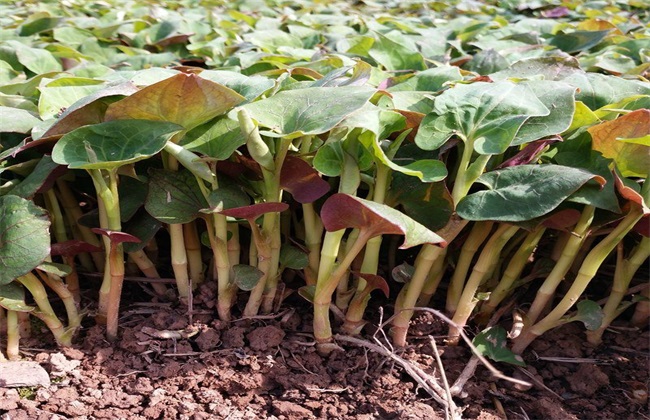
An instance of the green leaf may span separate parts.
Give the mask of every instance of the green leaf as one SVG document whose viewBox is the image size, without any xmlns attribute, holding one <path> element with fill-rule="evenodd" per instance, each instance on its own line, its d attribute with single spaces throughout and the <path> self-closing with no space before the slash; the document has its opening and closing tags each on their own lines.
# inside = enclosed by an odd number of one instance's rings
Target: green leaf
<svg viewBox="0 0 650 420">
<path fill-rule="evenodd" d="M 356 228 L 363 232 L 368 233 L 371 237 L 386 234 L 405 235 L 405 240 L 400 248 L 404 249 L 423 244 L 437 244 L 441 246 L 447 245 L 444 239 L 399 211 L 388 206 L 345 194 L 337 193 L 328 198 L 321 210 L 321 218 L 326 231 L 335 231 L 348 228 Z"/>
<path fill-rule="evenodd" d="M 379 33 L 375 33 L 376 40 L 368 54 L 388 71 L 403 70 L 426 70 L 426 65 L 423 56 L 418 52 L 413 50 L 402 44 L 398 43 Z"/>
<path fill-rule="evenodd" d="M 285 243 L 282 245 L 280 253 L 280 263 L 285 266 L 289 268 L 299 270 L 303 269 L 307 266 L 309 262 L 307 253 L 300 249 L 294 246 Z"/>
<path fill-rule="evenodd" d="M 514 146 L 523 144 L 549 136 L 562 133 L 570 127 L 576 107 L 575 100 L 576 88 L 565 83 L 545 80 L 541 81 L 531 81 L 523 83 L 527 86 L 534 92 L 537 97 L 550 111 L 549 115 L 529 118 L 521 127 L 511 145 Z"/>
<path fill-rule="evenodd" d="M 205 70 L 199 74 L 200 77 L 209 80 L 227 87 L 231 89 L 244 97 L 250 102 L 256 99 L 265 92 L 273 87 L 275 83 L 272 79 L 265 77 L 256 75 L 252 76 L 247 76 L 236 72 L 220 70 Z"/>
<path fill-rule="evenodd" d="M 444 92 L 435 99 L 434 111 L 423 119 L 415 139 L 417 145 L 426 150 L 439 149 L 449 138 L 458 133 L 464 140 L 473 142 L 475 151 L 481 154 L 488 155 L 502 154 L 510 145 L 523 123 L 531 117 L 548 116 L 550 112 L 528 86 L 505 82 L 485 83 L 480 82 L 467 85 L 458 85 Z"/>
<path fill-rule="evenodd" d="M 52 175 L 54 174 L 56 169 L 60 167 L 59 165 L 53 162 L 51 157 L 46 155 L 38 161 L 36 166 L 22 182 L 12 189 L 10 191 L 11 194 L 27 199 L 31 199 L 43 186 L 48 184 L 48 182 L 53 183 Z"/>
<path fill-rule="evenodd" d="M 0 106 L 0 132 L 6 132 L 27 133 L 31 131 L 34 126 L 40 122 L 41 120 L 26 110 L 4 106 Z"/>
<path fill-rule="evenodd" d="M 47 83 L 39 87 L 40 95 L 38 105 L 39 112 L 41 119 L 45 120 L 53 118 L 63 113 L 68 107 L 105 87 L 104 83 L 98 80 L 76 77 L 63 77 Z"/>
<path fill-rule="evenodd" d="M 490 75 L 490 78 L 495 81 L 505 80 L 509 78 L 515 78 L 520 79 L 527 78 L 531 79 L 540 77 L 546 80 L 552 80 L 559 81 L 575 73 L 582 73 L 579 62 L 574 57 L 560 56 L 551 56 L 549 57 L 539 57 L 521 60 L 514 63 L 506 69 Z"/>
<path fill-rule="evenodd" d="M 601 307 L 596 302 L 589 300 L 583 300 L 577 303 L 577 313 L 572 317 L 566 319 L 567 322 L 578 321 L 582 322 L 585 326 L 587 330 L 592 331 L 596 330 L 601 327 L 604 314 Z"/>
<path fill-rule="evenodd" d="M 17 58 L 20 63 L 21 64 L 30 71 L 36 74 L 40 74 L 52 72 L 61 72 L 63 69 L 60 63 L 49 51 L 38 48 L 32 48 L 20 42 L 12 40 L 5 41 L 6 45 L 14 49 Z"/>
<path fill-rule="evenodd" d="M 615 76 L 593 73 L 575 73 L 562 80 L 562 81 L 578 88 L 579 90 L 576 95 L 576 100 L 585 103 L 592 110 L 597 110 L 612 103 L 618 102 L 626 98 L 637 95 L 650 95 L 650 86 L 646 83 L 640 81 L 628 80 Z"/>
<path fill-rule="evenodd" d="M 238 185 L 224 185 L 221 181 L 219 188 L 210 192 L 208 198 L 209 210 L 203 210 L 203 212 L 220 212 L 224 210 L 248 206 L 250 203 L 250 198 Z"/>
<path fill-rule="evenodd" d="M 161 151 L 172 136 L 182 130 L 180 126 L 167 122 L 139 120 L 116 120 L 90 126 L 81 127 L 63 136 L 56 144 L 52 153 L 52 159 L 57 163 L 66 165 L 70 168 L 91 169 L 112 169 L 150 157 Z"/>
<path fill-rule="evenodd" d="M 521 165 L 485 173 L 476 181 L 489 189 L 469 194 L 458 203 L 457 210 L 458 215 L 467 220 L 489 220 L 507 222 L 523 222 L 541 216 L 553 210 L 588 181 L 595 178 L 604 182 L 600 177 L 584 170 L 575 168 L 557 165 Z"/>
<path fill-rule="evenodd" d="M 425 92 L 436 92 L 442 89 L 449 82 L 462 80 L 462 76 L 459 68 L 454 66 L 442 66 L 415 73 L 413 76 L 402 82 L 388 87 L 387 91 L 392 92 L 412 91 Z"/>
<path fill-rule="evenodd" d="M 162 223 L 145 211 L 140 211 L 135 214 L 128 222 L 123 225 L 122 230 L 128 234 L 138 238 L 141 242 L 128 242 L 123 244 L 124 251 L 128 253 L 141 250 L 148 245 L 151 240 L 160 229 L 162 227 Z"/>
<path fill-rule="evenodd" d="M 241 132 L 239 123 L 230 119 L 225 115 L 191 130 L 179 142 L 185 149 L 205 155 L 218 160 L 226 160 L 233 154 L 235 150 L 246 143 L 246 139 Z"/>
<path fill-rule="evenodd" d="M 521 357 L 521 356 L 515 354 L 507 348 L 507 335 L 506 330 L 499 326 L 495 326 L 482 331 L 473 339 L 473 343 L 479 353 L 497 362 L 504 362 L 519 366 L 525 366 L 525 363 Z"/>
<path fill-rule="evenodd" d="M 269 128 L 271 132 L 262 132 L 262 134 L 273 137 L 296 137 L 304 135 L 315 135 L 325 133 L 334 127 L 346 117 L 363 106 L 374 94 L 376 90 L 366 87 L 345 86 L 328 88 L 322 87 L 299 89 L 280 92 L 268 98 L 242 106 L 260 126 Z M 345 98 L 344 102 L 340 98 Z"/>
<path fill-rule="evenodd" d="M 50 250 L 50 237 L 49 230 L 50 222 L 45 211 L 30 201 L 13 195 L 0 196 L 0 268 L 0 286 L 11 282 L 18 277 L 31 271 L 48 257 Z"/>
<path fill-rule="evenodd" d="M 509 67 L 509 63 L 507 59 L 491 48 L 479 51 L 465 67 L 466 69 L 482 75 L 485 75 L 493 73 Z"/>
<path fill-rule="evenodd" d="M 35 307 L 27 305 L 25 301 L 25 294 L 24 289 L 19 283 L 0 284 L 0 306 L 8 310 L 19 312 L 29 312 L 34 311 Z"/>
<path fill-rule="evenodd" d="M 231 281 L 235 283 L 241 290 L 248 291 L 253 290 L 260 280 L 264 275 L 262 271 L 256 268 L 249 265 L 243 264 L 237 264 L 232 267 L 232 275 Z"/>
<path fill-rule="evenodd" d="M 72 268 L 69 265 L 56 263 L 45 261 L 37 266 L 36 269 L 47 273 L 55 275 L 59 277 L 64 277 L 68 275 L 72 272 Z"/>
<path fill-rule="evenodd" d="M 202 215 L 201 210 L 209 206 L 203 195 L 194 175 L 188 171 L 171 171 L 155 169 L 151 169 L 149 173 L 149 189 L 145 203 L 145 208 L 150 215 L 163 223 L 176 224 L 188 223 Z"/>
<path fill-rule="evenodd" d="M 565 52 L 572 53 L 587 50 L 599 44 L 612 30 L 603 30 L 601 31 L 576 31 L 564 34 L 558 34 L 549 40 L 549 44 L 555 46 Z"/>
</svg>

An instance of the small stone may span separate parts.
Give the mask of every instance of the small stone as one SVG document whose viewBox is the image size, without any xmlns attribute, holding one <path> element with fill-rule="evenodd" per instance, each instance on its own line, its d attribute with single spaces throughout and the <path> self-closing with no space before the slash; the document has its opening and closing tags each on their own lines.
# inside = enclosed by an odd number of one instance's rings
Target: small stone
<svg viewBox="0 0 650 420">
<path fill-rule="evenodd" d="M 74 371 L 82 363 L 78 360 L 68 360 L 63 353 L 53 353 L 50 357 L 49 361 L 51 368 L 51 375 L 57 377 L 64 376 L 68 373 Z"/>
<path fill-rule="evenodd" d="M 50 387 L 50 378 L 45 369 L 35 362 L 27 361 L 12 361 L 0 363 L 0 387 L 14 388 L 17 387 L 32 387 L 37 386 Z"/>
</svg>

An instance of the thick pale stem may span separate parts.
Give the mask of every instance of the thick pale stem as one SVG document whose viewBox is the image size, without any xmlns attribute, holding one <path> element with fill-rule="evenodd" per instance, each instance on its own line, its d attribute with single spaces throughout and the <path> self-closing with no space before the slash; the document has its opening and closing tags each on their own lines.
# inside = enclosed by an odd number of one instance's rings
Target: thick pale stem
<svg viewBox="0 0 650 420">
<path fill-rule="evenodd" d="M 481 307 L 482 319 L 488 319 L 498 306 L 506 297 L 509 293 L 513 284 L 520 276 L 531 255 L 537 246 L 546 229 L 540 226 L 528 234 L 518 249 L 510 260 L 506 268 L 498 285 L 490 295 L 489 299 Z"/>
<path fill-rule="evenodd" d="M 201 252 L 201 245 L 197 227 L 196 224 L 196 220 L 183 225 L 183 233 L 188 263 L 189 275 L 192 283 L 192 287 L 196 287 L 204 281 L 204 274 L 202 257 Z"/>
<path fill-rule="evenodd" d="M 65 211 L 65 214 L 73 231 L 77 231 L 79 236 L 86 242 L 97 247 L 101 247 L 101 242 L 95 234 L 88 228 L 77 223 L 77 222 L 83 215 L 78 203 L 68 185 L 63 179 L 57 179 L 56 184 L 58 189 L 60 202 Z M 101 252 L 95 252 L 90 254 L 94 263 L 96 269 L 100 272 L 104 270 L 105 260 L 105 255 Z M 93 271 L 93 267 L 83 263 L 84 259 L 80 256 L 80 260 L 85 268 L 89 271 Z"/>
<path fill-rule="evenodd" d="M 617 245 L 642 217 L 642 210 L 635 208 L 604 238 L 587 254 L 572 285 L 558 304 L 547 316 L 532 326 L 526 325 L 520 336 L 513 341 L 513 351 L 518 354 L 522 353 L 532 341 L 547 331 L 561 324 L 561 319 L 578 300 L 597 272 L 602 263 Z"/>
<path fill-rule="evenodd" d="M 257 252 L 257 267 L 263 274 L 255 288 L 251 292 L 246 306 L 244 310 L 244 316 L 251 317 L 258 314 L 267 281 L 272 272 L 272 267 L 273 261 L 270 240 L 259 228 L 256 224 L 254 220 L 249 220 L 253 236 L 253 240 L 256 246 Z"/>
<path fill-rule="evenodd" d="M 31 273 L 27 273 L 26 275 L 18 277 L 17 281 L 27 288 L 39 309 L 34 315 L 39 317 L 43 321 L 53 334 L 58 344 L 65 347 L 71 346 L 71 336 L 70 332 L 66 330 L 60 320 L 59 320 L 50 304 L 45 288 L 37 277 Z"/>
<path fill-rule="evenodd" d="M 437 257 L 428 275 L 419 298 L 416 303 L 416 306 L 421 307 L 428 306 L 432 297 L 435 293 L 444 275 L 446 267 L 445 260 L 447 250 L 446 248 L 442 250 L 441 255 Z"/>
<path fill-rule="evenodd" d="M 479 248 L 488 237 L 493 226 L 494 222 L 490 221 L 475 222 L 470 232 L 461 249 L 461 252 L 450 282 L 447 294 L 446 309 L 447 313 L 453 316 L 457 309 L 465 284 L 466 279 L 474 257 Z"/>
<path fill-rule="evenodd" d="M 349 251 L 341 262 L 331 273 L 327 278 L 319 278 L 314 295 L 314 334 L 317 344 L 323 344 L 328 343 L 332 341 L 332 334 L 329 316 L 329 308 L 333 294 L 342 278 L 347 272 L 351 264 L 370 238 L 366 232 L 362 231 L 357 239 L 351 247 Z"/>
<path fill-rule="evenodd" d="M 60 278 L 52 274 L 46 274 L 41 277 L 44 283 L 57 294 L 62 301 L 66 310 L 68 321 L 68 327 L 71 331 L 71 335 L 75 335 L 74 334 L 81 324 L 81 317 L 79 314 L 77 305 L 72 294 Z"/>
<path fill-rule="evenodd" d="M 350 290 L 350 277 L 348 271 L 341 279 L 338 284 L 336 292 L 336 305 L 342 312 L 346 310 L 356 290 Z M 349 234 L 347 238 L 344 242 L 344 249 L 339 255 L 338 260 L 342 260 L 346 254 L 347 255 L 359 236 L 359 229 L 353 229 Z M 363 279 L 359 279 L 360 282 Z"/>
<path fill-rule="evenodd" d="M 103 173 L 99 170 L 90 170 L 87 172 L 91 175 L 98 197 L 97 201 L 100 225 L 101 228 L 111 230 L 108 213 L 108 211 L 114 212 L 115 203 L 111 191 L 105 181 Z M 102 235 L 102 239 L 105 257 L 103 276 L 102 283 L 99 290 L 98 307 L 96 322 L 100 324 L 105 324 L 106 322 L 111 284 L 110 263 L 111 242 L 107 236 Z M 117 211 L 119 215 L 119 206 Z"/>
<path fill-rule="evenodd" d="M 497 229 L 486 244 L 479 257 L 474 267 L 459 301 L 457 310 L 453 318 L 454 323 L 449 330 L 449 344 L 457 344 L 460 336 L 460 332 L 467 322 L 478 302 L 476 299 L 476 294 L 481 284 L 491 272 L 496 262 L 500 256 L 503 248 L 519 229 L 519 227 L 502 224 Z"/>
<path fill-rule="evenodd" d="M 313 203 L 306 203 L 302 205 L 305 230 L 305 243 L 309 252 L 308 257 L 308 266 L 305 270 L 305 278 L 307 285 L 315 285 L 320 261 L 320 255 L 323 231 L 323 225 L 314 208 Z"/>
<path fill-rule="evenodd" d="M 123 245 L 120 243 L 111 243 L 108 268 L 111 280 L 110 286 L 109 299 L 107 310 L 107 340 L 112 341 L 116 341 L 118 336 L 119 316 L 119 310 L 121 299 L 121 295 L 124 278 L 124 258 Z M 119 206 L 118 180 L 116 171 L 109 171 L 109 187 L 110 196 L 105 191 L 98 194 L 106 207 L 106 213 L 108 220 L 108 228 L 112 231 L 121 231 L 121 216 Z"/>
<path fill-rule="evenodd" d="M 137 265 L 139 269 L 147 278 L 156 279 L 160 278 L 160 276 L 155 265 L 144 251 L 145 250 L 137 250 L 128 254 L 132 261 Z M 167 292 L 167 288 L 164 284 L 158 283 L 150 283 L 156 294 L 161 296 L 165 296 Z"/>
<path fill-rule="evenodd" d="M 570 268 L 580 249 L 583 242 L 587 236 L 593 219 L 595 208 L 592 206 L 585 206 L 580 219 L 574 228 L 572 234 L 567 240 L 560 257 L 538 291 L 534 300 L 527 314 L 528 319 L 531 325 L 537 320 L 550 301 L 556 289 Z"/>
<path fill-rule="evenodd" d="M 240 263 L 240 259 L 241 249 L 239 231 L 239 223 L 231 223 L 227 225 L 227 229 L 230 237 L 227 242 L 227 251 L 228 255 L 229 265 L 232 266 L 236 265 Z"/>
<path fill-rule="evenodd" d="M 183 225 L 179 224 L 171 224 L 168 226 L 170 238 L 171 258 L 171 263 L 180 299 L 185 302 L 189 296 L 189 278 L 187 257 L 184 238 Z"/>
<path fill-rule="evenodd" d="M 420 295 L 429 273 L 435 261 L 443 255 L 443 248 L 425 243 L 421 249 L 415 262 L 415 271 L 411 279 L 402 289 L 396 302 L 395 311 L 395 316 L 392 323 L 391 333 L 394 345 L 402 347 L 406 345 L 406 339 L 409 323 L 413 315 L 413 310 Z"/>
<path fill-rule="evenodd" d="M 602 341 L 602 336 L 606 328 L 608 328 L 613 320 L 620 315 L 619 306 L 627 292 L 630 283 L 639 268 L 650 255 L 650 238 L 644 236 L 627 259 L 623 259 L 622 255 L 623 251 L 623 244 L 619 242 L 619 251 L 612 290 L 603 309 L 603 319 L 599 328 L 593 331 L 587 331 L 587 338 L 590 343 L 594 345 L 599 345 Z"/>
<path fill-rule="evenodd" d="M 6 315 L 7 335 L 7 346 L 6 350 L 7 356 L 9 360 L 20 360 L 19 348 L 20 336 L 20 332 L 18 320 L 18 313 L 15 311 L 8 310 Z"/>
<path fill-rule="evenodd" d="M 18 312 L 18 319 L 20 338 L 30 338 L 32 332 L 30 316 L 30 312 Z"/>
<path fill-rule="evenodd" d="M 66 276 L 65 280 L 67 288 L 72 295 L 74 300 L 77 305 L 79 305 L 81 300 L 80 292 L 79 279 L 75 264 L 75 260 L 73 256 L 63 256 L 63 259 L 66 264 L 71 267 L 71 272 Z"/>
</svg>

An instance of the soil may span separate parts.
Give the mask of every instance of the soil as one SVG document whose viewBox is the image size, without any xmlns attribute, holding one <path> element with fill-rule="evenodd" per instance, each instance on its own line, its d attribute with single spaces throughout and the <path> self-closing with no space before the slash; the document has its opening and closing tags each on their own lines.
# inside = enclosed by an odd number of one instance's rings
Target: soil
<svg viewBox="0 0 650 420">
<path fill-rule="evenodd" d="M 229 323 L 214 320 L 214 292 L 205 286 L 195 298 L 191 321 L 186 309 L 162 302 L 133 302 L 125 306 L 121 320 L 122 339 L 114 344 L 105 341 L 103 327 L 93 325 L 91 317 L 79 337 L 75 348 L 59 349 L 49 345 L 49 338 L 22 340 L 24 358 L 40 362 L 49 372 L 53 382 L 49 388 L 27 389 L 0 388 L 0 419 L 251 419 L 444 419 L 444 411 L 398 366 L 385 357 L 359 347 L 344 346 L 345 350 L 321 357 L 312 343 L 310 314 L 286 310 L 274 316 Z M 649 419 L 647 398 L 650 333 L 618 328 L 605 334 L 605 344 L 597 348 L 588 347 L 580 325 L 569 324 L 535 341 L 526 355 L 527 371 L 534 376 L 534 387 L 522 390 L 507 382 L 493 380 L 487 370 L 480 367 L 457 402 L 468 419 L 562 419 Z M 423 313 L 415 318 L 409 347 L 400 351 L 401 356 L 430 373 L 438 375 L 428 335 L 436 337 L 447 377 L 452 382 L 468 361 L 471 352 L 465 347 L 448 347 L 444 345 L 445 326 L 431 314 Z M 504 373 L 525 379 L 525 375 L 514 367 L 498 364 Z"/>
</svg>

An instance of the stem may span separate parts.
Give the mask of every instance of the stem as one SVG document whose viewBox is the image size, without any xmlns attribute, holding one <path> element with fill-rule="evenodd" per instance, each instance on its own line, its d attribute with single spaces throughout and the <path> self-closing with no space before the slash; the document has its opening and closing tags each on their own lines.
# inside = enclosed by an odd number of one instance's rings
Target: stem
<svg viewBox="0 0 650 420">
<path fill-rule="evenodd" d="M 185 243 L 185 248 L 187 256 L 189 272 L 189 276 L 193 287 L 196 287 L 204 281 L 204 274 L 202 257 L 201 252 L 201 244 L 196 223 L 196 220 L 183 225 L 183 231 Z"/>
<path fill-rule="evenodd" d="M 332 341 L 332 334 L 329 316 L 329 308 L 333 294 L 341 280 L 358 254 L 364 248 L 366 243 L 371 237 L 366 231 L 361 231 L 358 237 L 343 260 L 331 273 L 326 279 L 319 276 L 314 296 L 314 336 L 318 344 L 325 344 Z M 321 346 L 321 351 L 327 350 Z"/>
<path fill-rule="evenodd" d="M 422 245 L 422 247 L 415 261 L 415 271 L 410 281 L 402 288 L 396 302 L 395 309 L 395 316 L 392 322 L 391 334 L 394 344 L 401 347 L 406 346 L 406 339 L 409 323 L 413 315 L 413 310 L 420 295 L 425 282 L 431 269 L 434 264 L 444 253 L 443 248 L 429 244 Z"/>
<path fill-rule="evenodd" d="M 128 254 L 131 259 L 138 267 L 145 277 L 154 279 L 161 278 L 154 264 L 148 256 L 143 250 L 138 250 Z M 155 293 L 161 296 L 165 296 L 167 292 L 167 288 L 164 284 L 155 282 L 150 284 L 154 288 Z"/>
<path fill-rule="evenodd" d="M 169 231 L 171 246 L 171 262 L 178 291 L 181 301 L 186 301 L 189 296 L 189 278 L 187 256 L 185 246 L 185 242 L 183 228 L 183 224 L 169 224 Z"/>
<path fill-rule="evenodd" d="M 509 293 L 513 284 L 520 276 L 531 255 L 537 246 L 546 229 L 540 226 L 528 234 L 516 252 L 510 260 L 505 270 L 499 283 L 490 295 L 489 299 L 481 306 L 481 318 L 487 320 Z"/>
<path fill-rule="evenodd" d="M 58 189 L 60 202 L 65 211 L 68 222 L 74 232 L 77 231 L 80 237 L 86 242 L 97 247 L 101 247 L 101 242 L 93 232 L 88 228 L 77 223 L 77 220 L 83 216 L 83 214 L 75 197 L 67 183 L 61 179 L 57 179 L 56 184 Z M 95 252 L 90 254 L 97 271 L 103 271 L 105 263 L 105 255 L 101 252 Z M 89 271 L 93 271 L 93 267 L 86 264 L 80 254 L 80 260 L 85 269 Z"/>
<path fill-rule="evenodd" d="M 539 317 L 550 301 L 558 285 L 564 278 L 571 266 L 584 241 L 588 234 L 594 216 L 595 208 L 592 206 L 585 206 L 581 216 L 572 233 L 568 238 L 560 257 L 538 291 L 534 300 L 527 314 L 527 317 L 531 325 L 536 322 Z"/>
<path fill-rule="evenodd" d="M 63 325 L 54 312 L 50 304 L 45 288 L 37 277 L 32 273 L 28 273 L 15 279 L 26 287 L 31 294 L 39 310 L 32 313 L 42 320 L 52 332 L 58 344 L 65 347 L 71 346 L 71 335 L 69 331 L 66 331 Z"/>
<path fill-rule="evenodd" d="M 648 325 L 648 321 L 650 318 L 650 287 L 646 287 L 640 294 L 647 299 L 645 300 L 639 301 L 636 306 L 635 311 L 631 319 L 631 324 L 639 328 L 644 328 Z"/>
<path fill-rule="evenodd" d="M 108 214 L 108 206 L 113 213 L 115 205 L 112 194 L 104 179 L 104 175 L 101 170 L 97 169 L 87 170 L 93 181 L 94 186 L 98 196 L 97 202 L 99 215 L 100 227 L 104 229 L 111 229 Z M 109 297 L 111 286 L 110 262 L 111 242 L 107 236 L 102 235 L 105 261 L 102 265 L 104 269 L 102 283 L 99 290 L 98 309 L 96 320 L 99 324 L 105 324 L 106 322 L 109 303 Z M 119 215 L 119 205 L 117 211 Z"/>
<path fill-rule="evenodd" d="M 450 327 L 449 334 L 449 343 L 455 345 L 459 342 L 460 332 L 464 327 L 478 302 L 476 299 L 476 294 L 481 284 L 490 273 L 501 254 L 503 248 L 519 229 L 519 227 L 505 224 L 501 224 L 487 242 L 478 259 L 467 282 L 458 304 L 458 309 L 454 315 L 453 322 Z"/>
<path fill-rule="evenodd" d="M 263 274 L 255 288 L 251 292 L 246 306 L 244 310 L 244 316 L 249 317 L 257 315 L 261 304 L 266 283 L 271 272 L 272 264 L 272 253 L 269 239 L 258 227 L 254 220 L 249 220 L 254 242 L 257 250 L 257 258 L 258 260 L 257 267 Z"/>
<path fill-rule="evenodd" d="M 336 292 L 336 306 L 344 312 L 357 289 L 350 289 L 349 278 L 349 271 L 341 279 L 338 284 Z M 359 229 L 352 229 L 344 243 L 344 249 L 337 259 L 342 260 L 346 254 L 347 255 L 359 236 Z M 360 282 L 362 279 L 358 279 Z"/>
<path fill-rule="evenodd" d="M 119 309 L 124 276 L 124 255 L 122 243 L 115 243 L 111 241 L 109 257 L 108 271 L 111 279 L 110 286 L 109 299 L 107 309 L 107 340 L 112 341 L 117 340 L 119 320 Z M 98 193 L 106 208 L 106 213 L 108 220 L 108 228 L 112 231 L 121 231 L 121 216 L 119 207 L 118 180 L 116 171 L 108 171 L 108 177 L 110 190 Z"/>
<path fill-rule="evenodd" d="M 602 336 L 605 330 L 620 313 L 618 309 L 628 289 L 630 282 L 639 268 L 650 255 L 650 238 L 644 236 L 627 259 L 623 259 L 623 243 L 618 243 L 618 255 L 612 290 L 608 299 L 603 309 L 603 319 L 599 328 L 593 331 L 587 331 L 587 340 L 593 345 L 599 345 L 602 341 Z"/>
<path fill-rule="evenodd" d="M 18 316 L 19 332 L 21 338 L 30 338 L 31 336 L 32 330 L 29 315 L 30 317 L 30 312 L 17 312 Z"/>
<path fill-rule="evenodd" d="M 444 275 L 446 267 L 445 260 L 447 249 L 443 249 L 441 254 L 435 261 L 429 273 L 415 306 L 422 307 L 428 306 L 432 297 L 435 293 Z"/>
<path fill-rule="evenodd" d="M 9 360 L 16 360 L 20 359 L 19 349 L 20 333 L 19 325 L 18 320 L 18 313 L 15 311 L 7 310 L 6 318 L 7 332 L 7 346 L 6 350 L 7 356 Z"/>
<path fill-rule="evenodd" d="M 279 268 L 280 264 L 281 238 L 280 217 L 279 213 L 268 213 L 264 215 L 264 220 L 262 226 L 262 231 L 266 237 L 270 238 L 271 263 L 265 285 L 262 306 L 262 312 L 267 314 L 272 312 L 274 305 L 278 282 L 280 277 Z M 264 168 L 262 171 L 265 178 L 265 202 L 281 202 L 282 198 L 282 190 L 280 186 L 281 171 L 288 151 L 292 144 L 292 139 L 281 138 L 274 160 L 274 170 L 267 172 Z"/>
<path fill-rule="evenodd" d="M 577 276 L 569 290 L 555 308 L 542 320 L 529 327 L 525 326 L 520 336 L 513 341 L 513 352 L 521 354 L 534 339 L 561 323 L 561 319 L 572 306 L 576 303 L 595 275 L 603 262 L 616 246 L 643 216 L 641 209 L 635 208 L 619 222 L 617 226 L 588 253 L 581 266 Z"/>
<path fill-rule="evenodd" d="M 307 285 L 315 285 L 320 261 L 320 255 L 323 231 L 323 225 L 314 208 L 313 203 L 306 203 L 302 205 L 305 230 L 305 243 L 309 252 L 308 257 L 308 266 L 305 270 L 305 278 Z"/>
<path fill-rule="evenodd" d="M 77 305 L 72 294 L 60 278 L 52 274 L 46 273 L 41 274 L 39 271 L 40 277 L 46 285 L 56 293 L 62 301 L 66 310 L 68 321 L 68 329 L 70 330 L 70 334 L 73 335 L 80 326 L 82 317 L 79 314 Z"/>
<path fill-rule="evenodd" d="M 448 314 L 453 315 L 456 311 L 459 304 L 467 276 L 474 257 L 479 248 L 488 237 L 493 226 L 494 222 L 490 221 L 480 221 L 475 223 L 471 230 L 469 235 L 462 246 L 460 255 L 452 276 L 447 293 L 446 310 Z"/>
<path fill-rule="evenodd" d="M 239 231 L 239 223 L 231 223 L 227 225 L 227 230 L 229 234 L 230 238 L 227 242 L 227 250 L 229 265 L 232 266 L 236 265 L 240 263 L 240 259 L 241 249 Z"/>
</svg>

